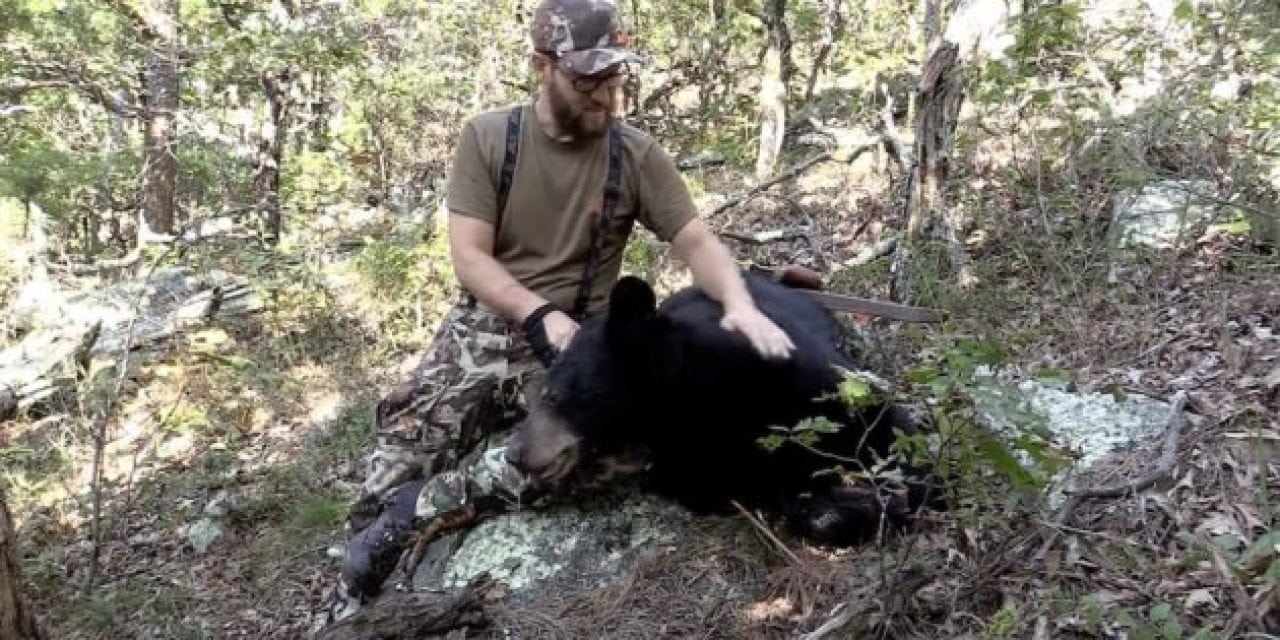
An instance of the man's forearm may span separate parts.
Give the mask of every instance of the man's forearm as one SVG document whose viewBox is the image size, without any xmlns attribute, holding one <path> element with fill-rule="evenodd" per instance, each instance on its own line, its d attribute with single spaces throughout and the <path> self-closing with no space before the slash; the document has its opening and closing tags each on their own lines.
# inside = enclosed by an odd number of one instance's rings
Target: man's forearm
<svg viewBox="0 0 1280 640">
<path fill-rule="evenodd" d="M 453 255 L 455 273 L 461 283 L 482 303 L 507 319 L 518 322 L 535 309 L 547 301 L 524 287 L 500 264 L 491 256 L 481 251 L 472 249 L 457 249 Z"/>
<path fill-rule="evenodd" d="M 727 308 L 734 308 L 754 304 L 746 287 L 740 267 L 726 247 L 712 236 L 704 236 L 687 250 L 688 265 L 696 285 Z"/>
</svg>

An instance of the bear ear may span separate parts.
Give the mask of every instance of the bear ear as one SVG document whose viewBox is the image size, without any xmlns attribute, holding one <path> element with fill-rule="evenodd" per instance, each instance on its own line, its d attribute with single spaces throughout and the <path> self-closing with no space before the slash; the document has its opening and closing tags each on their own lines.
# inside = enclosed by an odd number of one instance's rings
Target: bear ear
<svg viewBox="0 0 1280 640">
<path fill-rule="evenodd" d="M 609 318 L 624 318 L 630 321 L 651 319 L 656 313 L 656 294 L 650 285 L 641 278 L 634 276 L 624 276 L 617 281 L 610 294 L 609 307 Z"/>
<path fill-rule="evenodd" d="M 617 281 L 610 294 L 606 325 L 606 333 L 614 344 L 625 344 L 639 337 L 643 329 L 656 315 L 656 295 L 651 286 L 644 280 L 634 276 L 624 276 Z"/>
</svg>

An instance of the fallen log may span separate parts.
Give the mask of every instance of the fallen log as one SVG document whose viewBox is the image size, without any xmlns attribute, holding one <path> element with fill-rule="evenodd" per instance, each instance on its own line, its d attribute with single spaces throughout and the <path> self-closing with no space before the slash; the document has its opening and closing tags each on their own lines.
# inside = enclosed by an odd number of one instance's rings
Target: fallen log
<svg viewBox="0 0 1280 640">
<path fill-rule="evenodd" d="M 499 586 L 486 572 L 477 576 L 456 594 L 443 594 L 428 592 L 389 592 L 377 600 L 372 606 L 362 609 L 350 617 L 328 627 L 316 635 L 317 640 L 364 640 L 375 638 L 386 640 L 417 639 L 446 634 L 457 629 L 475 629 L 489 627 L 490 615 L 485 609 L 485 603 L 499 595 Z"/>
<path fill-rule="evenodd" d="M 45 330 L 29 336 L 18 345 L 0 354 L 0 421 L 9 419 L 40 406 L 50 410 L 72 410 L 75 405 L 75 384 L 82 377 L 101 332 L 101 322 L 88 326 L 79 325 L 67 331 Z"/>
<path fill-rule="evenodd" d="M 210 283 L 197 280 L 188 270 L 176 270 L 147 282 L 130 281 L 99 291 L 67 297 L 54 294 L 46 295 L 46 305 L 31 317 L 39 326 L 16 345 L 0 353 L 0 422 L 24 414 L 41 414 L 53 411 L 69 411 L 75 407 L 76 383 L 81 380 L 94 360 L 103 360 L 108 368 L 119 364 L 126 352 L 146 348 L 196 326 L 205 325 L 222 316 L 252 314 L 265 306 L 247 282 L 228 276 L 217 276 Z"/>
</svg>

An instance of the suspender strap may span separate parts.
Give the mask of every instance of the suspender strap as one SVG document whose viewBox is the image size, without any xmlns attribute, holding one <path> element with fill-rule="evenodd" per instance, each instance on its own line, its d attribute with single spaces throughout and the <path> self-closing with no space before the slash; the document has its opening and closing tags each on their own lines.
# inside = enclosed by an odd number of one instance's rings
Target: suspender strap
<svg viewBox="0 0 1280 640">
<path fill-rule="evenodd" d="M 604 194 L 603 209 L 596 222 L 591 228 L 589 252 L 571 315 L 576 321 L 581 322 L 585 316 L 592 286 L 597 274 L 606 235 L 604 232 L 614 218 L 617 202 L 620 196 L 620 167 L 621 143 L 620 128 L 615 122 L 610 129 L 608 145 L 608 163 Z"/>
<path fill-rule="evenodd" d="M 504 213 L 507 199 L 513 178 L 517 157 L 520 139 L 520 133 L 523 105 L 518 105 L 512 108 L 508 116 L 505 140 L 505 150 L 503 163 L 500 170 L 497 198 L 497 217 L 495 225 L 495 239 L 497 236 L 498 227 Z"/>
</svg>

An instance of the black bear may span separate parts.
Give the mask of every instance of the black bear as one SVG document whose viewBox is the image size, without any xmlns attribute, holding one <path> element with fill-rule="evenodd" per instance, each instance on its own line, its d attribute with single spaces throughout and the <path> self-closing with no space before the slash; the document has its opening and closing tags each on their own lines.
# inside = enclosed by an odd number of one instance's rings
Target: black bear
<svg viewBox="0 0 1280 640">
<path fill-rule="evenodd" d="M 790 359 L 770 361 L 760 357 L 745 338 L 720 327 L 721 305 L 693 286 L 680 290 L 658 306 L 653 289 L 644 280 L 625 276 L 612 288 L 608 312 L 583 324 L 567 349 L 552 362 L 540 388 L 530 393 L 528 417 L 518 425 L 508 445 L 508 461 L 526 473 L 534 486 L 557 487 L 586 459 L 643 451 L 648 464 L 643 478 L 653 489 L 698 513 L 723 512 L 737 499 L 742 506 L 781 515 L 794 532 L 820 544 L 845 545 L 866 539 L 883 522 L 897 525 L 923 497 L 926 485 L 921 470 L 911 470 L 908 492 L 883 492 L 845 482 L 839 473 L 823 473 L 839 465 L 848 471 L 889 455 L 896 431 L 916 431 L 910 412 L 885 400 L 854 409 L 836 395 L 845 371 L 860 369 L 842 343 L 842 328 L 831 313 L 806 294 L 749 271 L 743 276 L 758 307 L 789 335 L 796 347 Z M 774 448 L 763 447 L 761 439 L 819 415 L 840 428 L 803 443 L 787 439 Z"/>
</svg>

